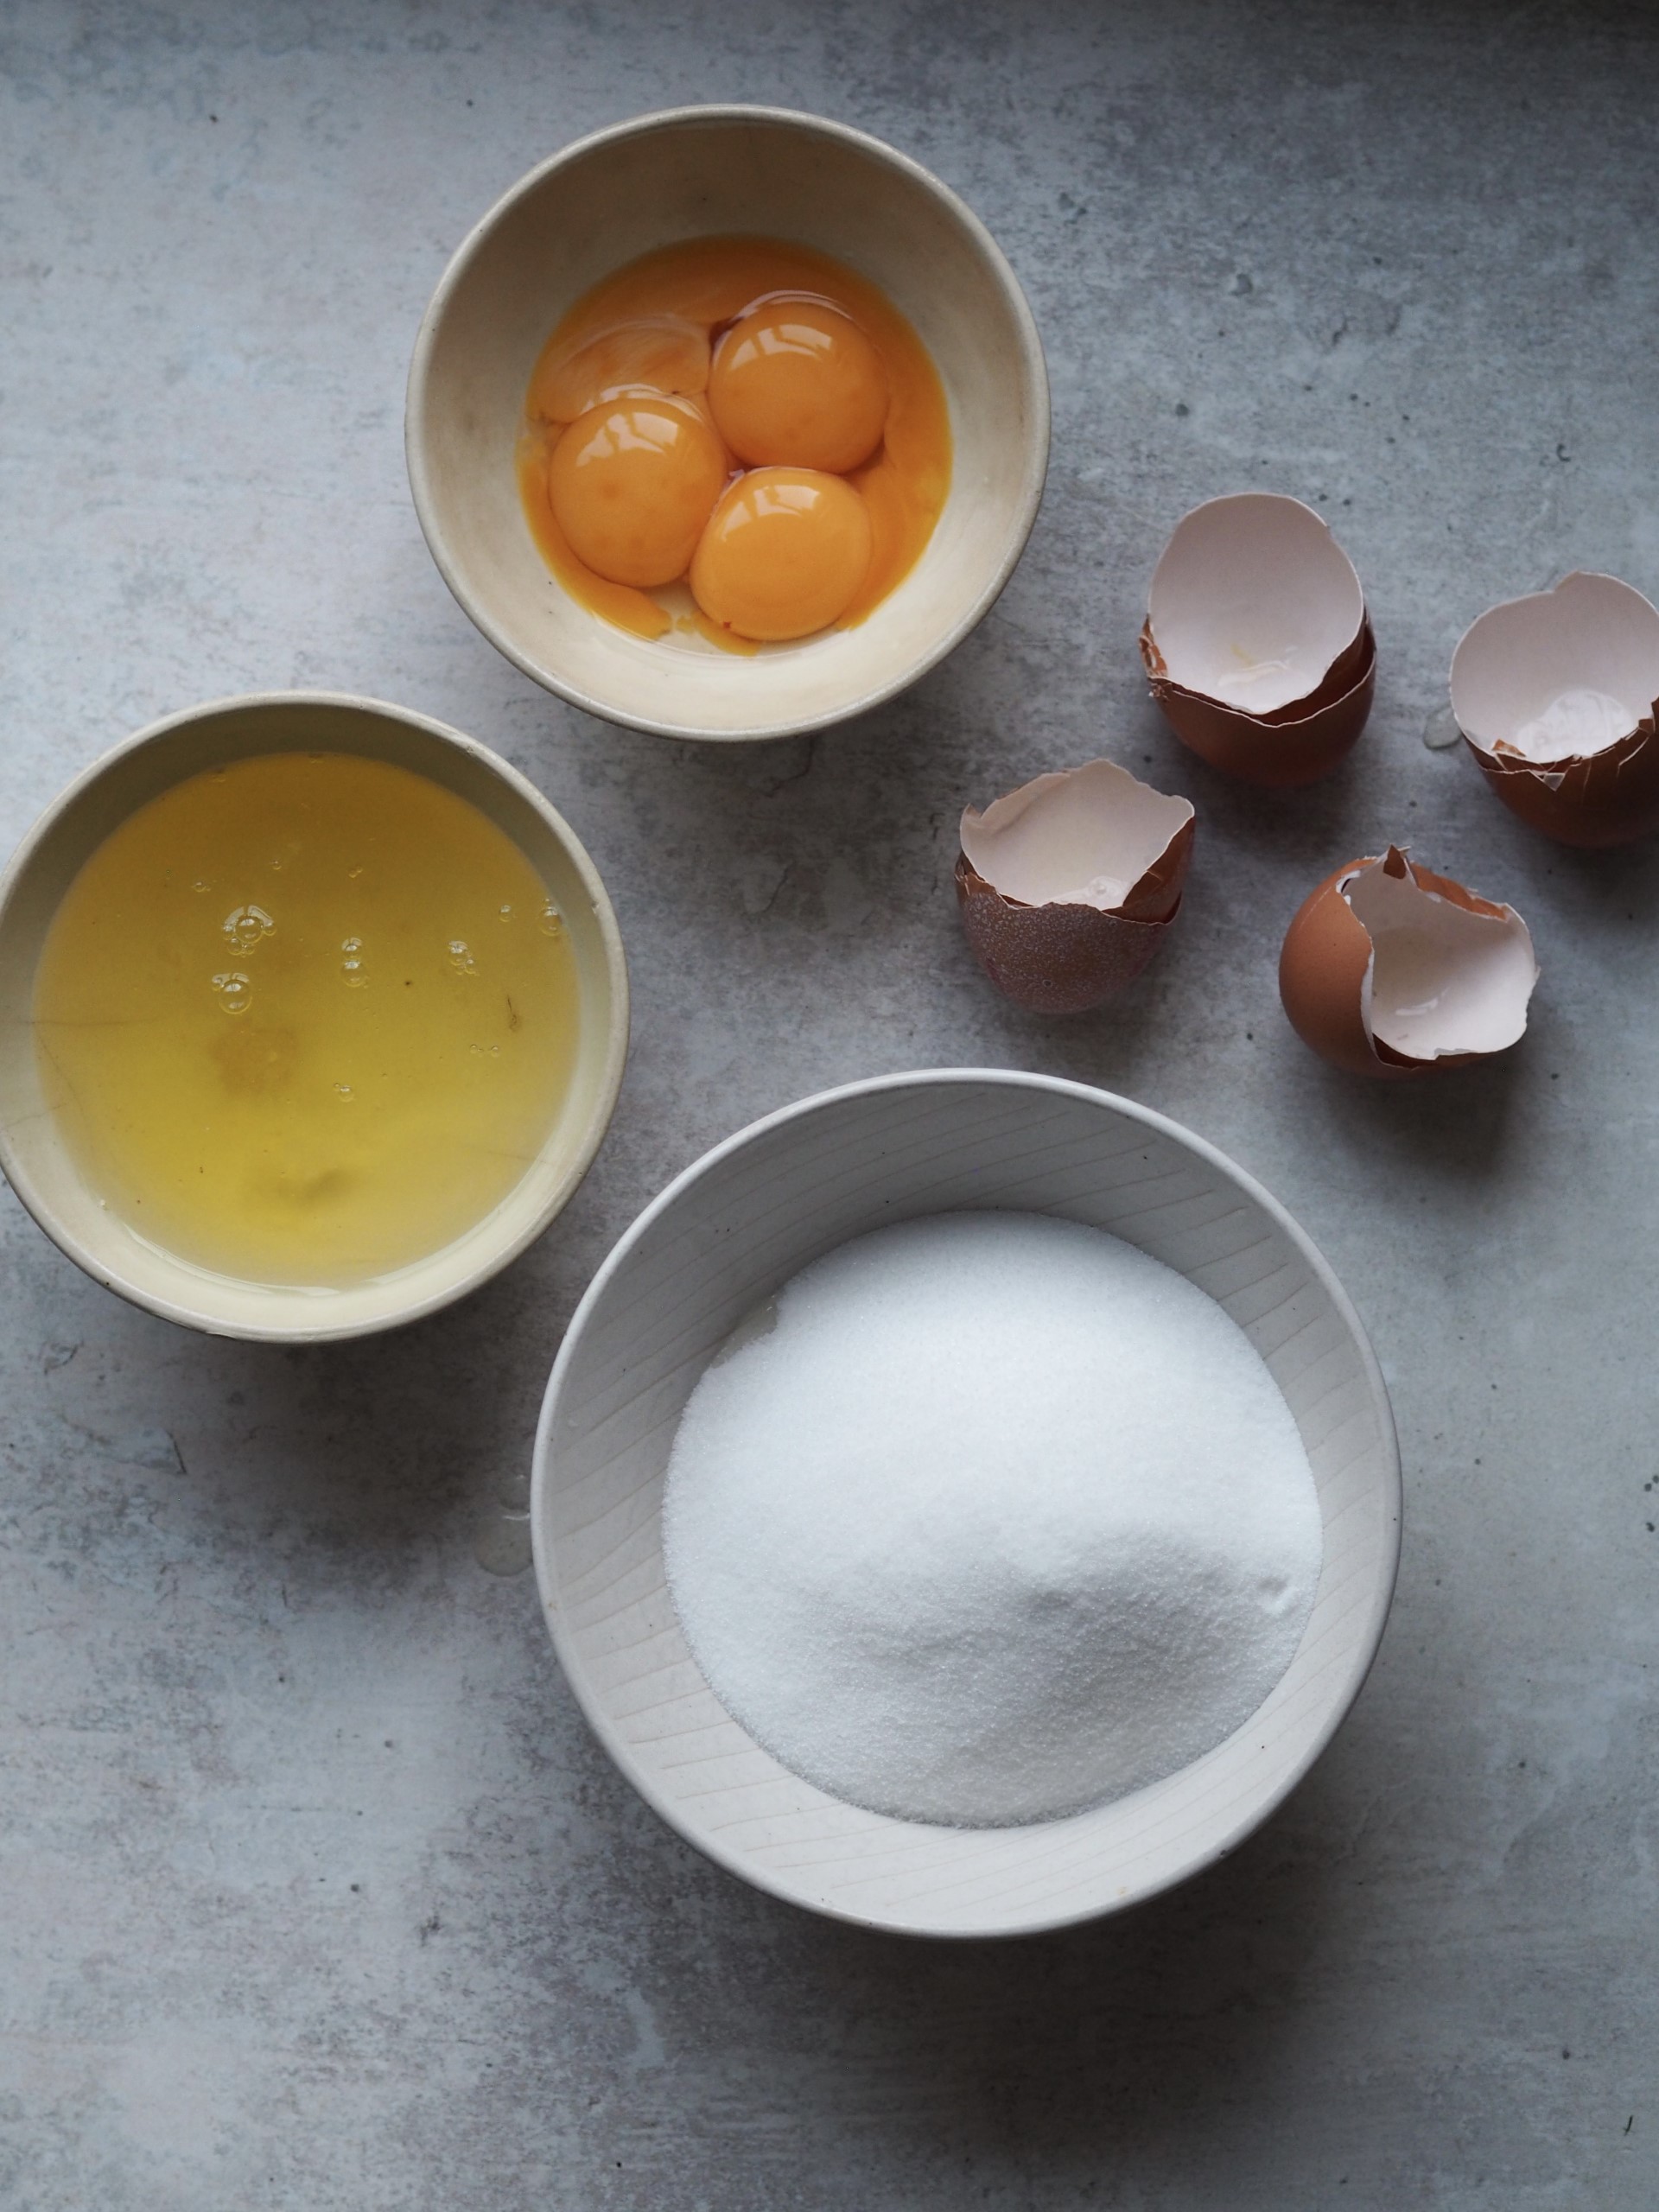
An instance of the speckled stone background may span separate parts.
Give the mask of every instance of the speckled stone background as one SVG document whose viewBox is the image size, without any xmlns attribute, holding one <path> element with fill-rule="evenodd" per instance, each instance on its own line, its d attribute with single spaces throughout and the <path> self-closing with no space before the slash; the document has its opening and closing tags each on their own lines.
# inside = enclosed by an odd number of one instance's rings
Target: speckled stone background
<svg viewBox="0 0 1659 2212">
<path fill-rule="evenodd" d="M 1465 758 L 1424 747 L 1455 636 L 1484 605 L 1586 563 L 1659 591 L 1659 171 L 1652 155 L 1659 17 L 1643 5 L 1229 4 L 1229 0 L 779 0 L 729 5 L 11 4 L 0 10 L 0 551 L 7 839 L 100 748 L 155 715 L 217 693 L 294 683 L 379 693 L 473 731 L 538 779 L 585 838 L 615 897 L 637 985 L 634 1056 L 612 1135 L 581 1196 L 544 1243 L 470 1305 L 390 1340 L 286 1356 L 175 1332 L 86 1283 L 3 1198 L 0 2197 L 9 2212 L 782 2212 L 1362 2209 L 1646 2212 L 1659 2198 L 1655 1154 L 1659 880 L 1651 852 L 1581 859 L 1546 847 L 1500 811 Z M 755 1114 L 839 1079 L 922 1064 L 1027 1065 L 1115 1087 L 1186 1121 L 1267 1180 L 1324 1244 L 1366 1315 L 1395 1392 L 1408 1484 L 1404 1573 L 1379 1666 L 1338 1743 L 1281 1815 L 1230 1863 L 1133 1916 L 1059 1939 L 941 1950 L 859 1936 L 749 1895 L 659 1827 L 597 1752 L 555 1671 L 528 1573 L 509 1573 L 537 1399 L 564 1320 L 607 1245 L 672 1171 Z M 704 753 L 600 727 L 543 696 L 473 633 L 429 563 L 408 501 L 400 443 L 403 377 L 424 300 L 467 227 L 527 167 L 582 130 L 657 105 L 729 96 L 780 101 L 864 124 L 937 168 L 990 223 L 1027 287 L 1048 346 L 1056 409 L 1049 492 L 1027 559 L 979 633 L 907 698 L 817 743 Z M 1377 713 L 1351 766 L 1306 795 L 1251 796 L 1180 754 L 1145 701 L 1133 643 L 1151 563 L 1186 504 L 1249 484 L 1300 493 L 1328 511 L 1366 581 L 1382 652 Z M 1157 965 L 1115 1011 L 1059 1023 L 1010 1011 L 969 965 L 949 889 L 959 806 L 1103 748 L 1198 803 L 1200 841 L 1185 915 Z M 1390 835 L 1529 917 L 1545 971 L 1528 1040 L 1502 1067 L 1376 1096 L 1320 1070 L 1281 1020 L 1273 963 L 1283 924 L 1317 875 Z"/>
</svg>

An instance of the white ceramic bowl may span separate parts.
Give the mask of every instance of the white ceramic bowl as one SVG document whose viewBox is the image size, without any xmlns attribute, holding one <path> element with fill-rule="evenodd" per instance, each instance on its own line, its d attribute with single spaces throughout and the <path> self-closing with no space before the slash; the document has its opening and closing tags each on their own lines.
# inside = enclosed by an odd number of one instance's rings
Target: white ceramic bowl
<svg viewBox="0 0 1659 2212">
<path fill-rule="evenodd" d="M 409 382 L 405 440 L 414 503 L 435 562 L 461 606 L 490 640 L 533 679 L 588 712 L 672 738 L 761 740 L 822 728 L 870 708 L 916 680 L 964 637 L 994 602 L 1023 549 L 1040 499 L 1049 444 L 1049 400 L 1039 338 L 1018 282 L 988 231 L 957 196 L 920 166 L 874 138 L 835 123 L 775 108 L 710 105 L 647 115 L 577 142 L 528 175 L 484 217 L 456 252 L 430 302 L 417 339 Z M 608 625 L 575 602 L 549 574 L 520 509 L 514 461 L 530 372 L 548 335 L 569 307 L 604 275 L 648 251 L 688 237 L 755 232 L 807 244 L 851 264 L 884 289 L 927 344 L 947 391 L 956 450 L 951 492 L 929 546 L 910 576 L 861 626 L 748 658 L 645 642 Z"/>
<path fill-rule="evenodd" d="M 60 795 L 19 848 L 0 883 L 0 1168 L 42 1230 L 92 1277 L 161 1316 L 218 1335 L 296 1343 L 356 1336 L 407 1322 L 442 1308 L 497 1274 L 549 1225 L 578 1185 L 607 1128 L 621 1080 L 628 1037 L 628 986 L 621 943 L 609 901 L 592 862 L 563 818 L 527 780 L 486 747 L 438 722 L 382 702 L 335 695 L 280 692 L 219 701 L 163 719 L 111 750 Z M 576 1061 L 563 1109 L 541 1151 L 514 1189 L 473 1230 L 435 1255 L 386 1277 L 337 1289 L 283 1288 L 215 1274 L 157 1249 L 101 1206 L 64 1144 L 42 1090 L 30 1016 L 41 944 L 69 882 L 104 838 L 148 800 L 200 771 L 250 755 L 296 750 L 345 752 L 391 762 L 423 774 L 471 802 L 519 845 L 563 912 L 578 970 L 581 1014 Z"/>
<path fill-rule="evenodd" d="M 860 1924 L 918 1935 L 991 1936 L 1049 1929 L 1133 1904 L 1230 1851 L 1279 1804 L 1325 1746 L 1357 1694 L 1378 1644 L 1395 1582 L 1402 1510 L 1398 1457 L 1386 1390 L 1359 1321 L 1325 1262 L 1275 1200 L 1215 1148 L 1145 1107 L 1070 1082 L 1004 1071 L 949 1071 L 882 1077 L 812 1097 L 741 1131 L 684 1173 L 643 1213 L 603 1265 L 574 1318 L 551 1376 L 537 1441 L 531 1512 L 537 1577 L 556 1648 L 589 1722 L 620 1768 L 660 1815 L 715 1861 L 781 1898 Z M 1313 1614 L 1288 1672 L 1249 1721 L 1209 1754 L 1161 1782 L 1094 1811 L 1016 1828 L 964 1830 L 899 1821 L 842 1803 L 779 1765 L 719 1705 L 690 1652 L 665 1586 L 659 1525 L 664 1467 L 680 1413 L 708 1360 L 738 1321 L 816 1256 L 872 1227 L 952 1208 L 1041 1211 L 1110 1230 L 1167 1263 L 1217 1299 L 1265 1357 L 1297 1419 L 1319 1485 L 1325 1553 Z"/>
</svg>

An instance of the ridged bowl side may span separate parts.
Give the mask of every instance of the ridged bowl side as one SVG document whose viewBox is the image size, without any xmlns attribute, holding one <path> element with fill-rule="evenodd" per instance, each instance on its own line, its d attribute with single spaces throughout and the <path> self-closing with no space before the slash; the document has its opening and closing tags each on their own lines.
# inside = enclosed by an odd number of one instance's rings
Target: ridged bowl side
<svg viewBox="0 0 1659 2212">
<path fill-rule="evenodd" d="M 1134 1103 L 1056 1079 L 1001 1071 L 945 1071 L 880 1078 L 811 1098 L 738 1134 L 687 1171 L 645 1211 L 605 1262 L 573 1320 L 550 1382 L 537 1442 L 531 1515 L 538 1580 L 555 1645 L 582 1707 L 613 1760 L 662 1816 L 717 1863 L 779 1897 L 848 1921 L 916 1935 L 986 1936 L 1037 1931 L 1088 1919 L 1148 1897 L 1229 1852 L 1268 1815 L 1313 1764 L 1357 1696 L 1381 1637 L 1397 1568 L 1401 1502 L 1397 1449 L 1383 1382 L 1353 1308 L 1313 1245 L 1263 1189 L 1202 1140 Z M 1204 1758 L 1152 1787 L 1084 1815 L 1017 1828 L 968 1831 L 897 1821 L 842 1804 L 785 1770 L 724 1712 L 691 1657 L 666 1588 L 658 1525 L 665 1464 L 681 1410 L 709 1358 L 739 1320 L 801 1268 L 850 1236 L 893 1221 L 960 1207 L 1036 1210 L 1107 1228 L 1166 1262 L 1212 1295 L 1249 1335 L 1286 1395 L 1310 1453 L 1324 1518 L 1325 1560 L 1311 1620 L 1288 1672 L 1247 1724 Z"/>
</svg>

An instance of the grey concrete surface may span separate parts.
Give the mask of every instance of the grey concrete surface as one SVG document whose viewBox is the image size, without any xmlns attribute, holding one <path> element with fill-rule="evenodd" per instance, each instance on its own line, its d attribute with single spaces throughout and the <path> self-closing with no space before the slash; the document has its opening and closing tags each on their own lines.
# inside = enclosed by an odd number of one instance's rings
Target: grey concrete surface
<svg viewBox="0 0 1659 2212">
<path fill-rule="evenodd" d="M 1651 149 L 1659 18 L 1642 6 L 895 0 L 569 6 L 11 3 L 0 11 L 0 565 L 5 685 L 0 830 L 7 840 L 107 741 L 192 700 L 269 684 L 344 686 L 435 712 L 505 752 L 567 810 L 609 881 L 634 965 L 634 1057 L 610 1142 L 563 1223 L 503 1281 L 445 1319 L 374 1344 L 286 1355 L 178 1333 L 92 1287 L 3 1198 L 0 2202 L 12 2212 L 442 2212 L 1134 2209 L 1639 2210 L 1659 2202 L 1659 1813 L 1655 1807 L 1659 1510 L 1653 1394 L 1658 874 L 1651 850 L 1580 859 L 1541 844 L 1498 809 L 1465 758 L 1423 745 L 1457 632 L 1484 606 L 1582 563 L 1659 591 L 1659 182 Z M 1408 1482 L 1404 1574 L 1379 1665 L 1338 1743 L 1277 1821 L 1211 1875 L 1121 1922 L 1028 1944 L 930 1950 L 828 1927 L 745 1892 L 663 1831 L 597 1752 L 555 1671 L 528 1573 L 505 1574 L 537 1400 L 563 1324 L 602 1252 L 670 1173 L 756 1113 L 836 1080 L 917 1064 L 1028 1065 L 1112 1086 L 1185 1120 L 1257 1172 L 1323 1243 L 1368 1319 L 1395 1393 Z M 1052 477 L 1027 558 L 979 633 L 910 696 L 817 744 L 705 754 L 588 723 L 520 679 L 453 607 L 419 539 L 402 470 L 401 390 L 416 319 L 450 250 L 500 189 L 572 135 L 651 105 L 720 96 L 777 99 L 862 124 L 935 167 L 991 224 L 1026 283 L 1048 345 L 1056 404 Z M 1253 484 L 1319 501 L 1365 577 L 1382 653 L 1376 715 L 1349 767 L 1306 795 L 1252 796 L 1182 756 L 1145 701 L 1133 645 L 1151 562 L 1186 504 Z M 1063 1023 L 1017 1014 L 971 969 L 948 889 L 959 806 L 1104 747 L 1198 804 L 1199 848 L 1186 913 L 1159 963 L 1116 1011 Z M 1544 968 L 1530 1035 L 1509 1063 L 1434 1086 L 1374 1094 L 1321 1071 L 1285 1027 L 1273 977 L 1282 925 L 1320 873 L 1389 835 L 1529 917 Z"/>
</svg>

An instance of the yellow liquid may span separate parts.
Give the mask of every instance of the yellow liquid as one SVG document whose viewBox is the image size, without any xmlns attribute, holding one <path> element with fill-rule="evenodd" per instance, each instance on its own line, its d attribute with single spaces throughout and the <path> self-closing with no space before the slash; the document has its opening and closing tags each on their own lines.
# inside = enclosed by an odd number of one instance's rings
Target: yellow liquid
<svg viewBox="0 0 1659 2212">
<path fill-rule="evenodd" d="M 147 804 L 108 837 L 76 876 L 50 926 L 36 978 L 33 1015 L 43 1082 L 67 1146 L 103 1202 L 152 1243 L 217 1273 L 271 1284 L 334 1287 L 382 1276 L 442 1249 L 493 1211 L 537 1156 L 563 1100 L 574 1060 L 579 1009 L 577 977 L 563 919 L 519 847 L 469 804 L 419 774 L 351 754 L 278 753 L 192 777 Z"/>
</svg>

